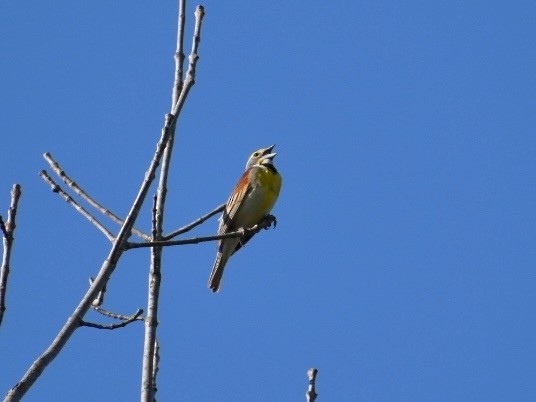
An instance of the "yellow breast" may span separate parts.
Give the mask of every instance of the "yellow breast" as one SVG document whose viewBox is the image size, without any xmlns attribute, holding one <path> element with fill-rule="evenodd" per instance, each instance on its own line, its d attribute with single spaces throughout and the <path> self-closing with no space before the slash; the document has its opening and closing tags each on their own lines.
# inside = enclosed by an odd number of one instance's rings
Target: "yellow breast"
<svg viewBox="0 0 536 402">
<path fill-rule="evenodd" d="M 263 208 L 269 212 L 275 203 L 278 197 L 280 191 L 282 180 L 281 175 L 275 170 L 263 166 L 261 166 L 253 170 L 253 178 L 263 195 Z"/>
<path fill-rule="evenodd" d="M 256 224 L 265 216 L 269 214 L 277 199 L 280 191 L 282 179 L 278 172 L 263 166 L 256 166 L 251 169 L 250 180 L 251 190 L 244 200 L 241 207 L 237 213 L 237 222 L 241 222 L 244 227 L 252 226 Z"/>
</svg>

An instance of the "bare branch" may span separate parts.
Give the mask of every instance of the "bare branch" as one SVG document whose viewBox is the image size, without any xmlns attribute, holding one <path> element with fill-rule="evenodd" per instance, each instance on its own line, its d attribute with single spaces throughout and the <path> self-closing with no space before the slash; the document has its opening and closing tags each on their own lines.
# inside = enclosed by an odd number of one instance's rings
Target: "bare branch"
<svg viewBox="0 0 536 402">
<path fill-rule="evenodd" d="M 156 393 L 157 388 L 157 384 L 156 380 L 159 369 L 159 365 L 160 357 L 159 351 L 160 349 L 158 339 L 155 339 L 154 352 L 154 357 L 152 367 L 153 367 L 152 380 L 153 387 Z M 156 399 L 153 394 L 153 402 L 156 402 Z"/>
<path fill-rule="evenodd" d="M 3 254 L 2 263 L 0 267 L 0 325 L 1 325 L 6 308 L 5 301 L 7 290 L 8 279 L 10 270 L 10 261 L 14 236 L 13 236 L 16 226 L 16 217 L 18 204 L 21 194 L 21 188 L 19 184 L 15 184 L 12 188 L 11 195 L 11 200 L 7 215 L 8 217 L 5 223 L 0 215 L 0 225 L 3 238 Z"/>
<path fill-rule="evenodd" d="M 204 15 L 204 6 L 198 5 L 195 12 L 195 23 L 192 46 L 191 52 L 189 56 L 189 65 L 185 80 L 179 97 L 173 109 L 175 111 L 171 114 L 177 115 L 181 110 L 185 100 L 191 88 L 195 83 L 196 67 L 199 57 L 197 52 L 200 39 L 200 34 L 201 26 Z"/>
<path fill-rule="evenodd" d="M 157 215 L 157 204 L 158 196 L 155 194 L 153 197 L 153 202 L 151 218 L 152 217 L 151 223 L 151 227 L 152 239 L 156 238 L 158 236 L 158 232 Z"/>
<path fill-rule="evenodd" d="M 51 168 L 65 184 L 66 184 L 79 196 L 96 209 L 116 223 L 121 225 L 125 222 L 111 211 L 103 206 L 95 200 L 86 192 L 72 179 L 66 173 L 53 158 L 49 152 L 44 153 L 44 159 L 48 162 Z M 140 230 L 133 228 L 131 231 L 146 241 L 150 241 L 151 237 Z"/>
<path fill-rule="evenodd" d="M 8 232 L 2 217 L 0 214 L 0 230 L 2 233 L 3 237 L 9 237 L 9 232 Z"/>
<path fill-rule="evenodd" d="M 143 309 L 138 309 L 133 315 L 124 320 L 120 323 L 112 324 L 102 324 L 90 322 L 82 320 L 80 326 L 90 327 L 92 328 L 112 330 L 124 327 L 133 322 L 139 320 L 139 316 L 143 313 Z"/>
<path fill-rule="evenodd" d="M 184 36 L 185 16 L 185 12 L 186 0 L 180 0 L 179 3 L 178 24 L 177 35 L 177 45 L 175 55 L 175 79 L 173 88 L 172 101 L 172 109 L 177 102 L 180 94 L 182 90 L 183 82 L 183 68 L 185 55 L 183 49 Z"/>
<path fill-rule="evenodd" d="M 93 309 L 97 312 L 105 316 L 123 321 L 128 320 L 136 314 L 137 312 L 129 316 L 127 316 L 109 311 L 98 306 L 92 306 Z M 144 321 L 143 320 L 142 316 L 136 319 L 142 321 Z M 140 315 L 141 314 L 143 313 L 143 309 L 140 309 L 136 311 L 141 311 Z"/>
<path fill-rule="evenodd" d="M 142 369 L 141 402 L 149 402 L 155 400 L 156 386 L 154 382 L 154 371 L 156 336 L 156 332 L 158 321 L 158 310 L 159 294 L 161 279 L 161 259 L 162 247 L 153 247 L 151 250 L 151 261 L 149 273 L 147 307 L 147 314 L 145 322 L 144 343 Z M 162 211 L 164 204 L 165 192 L 163 191 L 167 177 L 167 170 L 162 165 L 158 194 L 154 196 L 152 212 L 152 232 L 155 239 L 159 238 L 162 229 L 163 215 Z M 166 148 L 164 157 L 169 154 L 169 148 Z"/>
<path fill-rule="evenodd" d="M 241 228 L 233 232 L 229 232 L 224 234 L 218 235 L 199 237 L 177 240 L 156 241 L 148 242 L 128 242 L 125 249 L 131 249 L 153 247 L 157 246 L 162 247 L 193 244 L 230 238 L 251 237 L 263 229 L 267 229 L 276 222 L 275 217 L 269 214 L 262 222 L 249 228 Z"/>
<path fill-rule="evenodd" d="M 309 379 L 309 383 L 307 392 L 306 393 L 306 398 L 307 402 L 313 402 L 316 400 L 317 394 L 315 390 L 315 386 L 316 378 L 318 371 L 316 368 L 310 368 L 307 373 Z"/>
<path fill-rule="evenodd" d="M 224 203 L 216 208 L 204 215 L 189 224 L 182 227 L 168 234 L 169 235 L 162 236 L 162 240 L 169 240 L 179 235 L 189 231 L 195 227 L 201 224 L 213 216 L 224 210 L 226 204 Z"/>
<path fill-rule="evenodd" d="M 80 213 L 87 219 L 108 238 L 109 241 L 113 242 L 115 238 L 113 234 L 93 216 L 85 209 L 80 205 L 68 194 L 57 184 L 52 179 L 44 169 L 38 173 L 43 179 L 47 183 L 51 186 L 51 190 L 59 195 L 76 210 Z"/>
</svg>

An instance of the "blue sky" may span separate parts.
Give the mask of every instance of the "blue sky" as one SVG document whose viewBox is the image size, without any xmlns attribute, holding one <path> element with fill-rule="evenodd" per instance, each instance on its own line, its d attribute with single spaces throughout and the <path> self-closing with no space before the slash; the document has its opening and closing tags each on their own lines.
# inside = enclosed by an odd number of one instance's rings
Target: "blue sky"
<svg viewBox="0 0 536 402">
<path fill-rule="evenodd" d="M 232 2 L 206 1 L 196 84 L 180 117 L 169 188 L 165 227 L 171 231 L 225 201 L 251 150 L 276 143 L 276 163 L 283 176 L 282 193 L 273 213 L 278 216 L 278 228 L 260 234 L 230 260 L 220 294 L 213 295 L 205 286 L 216 250 L 212 243 L 165 250 L 159 333 L 162 354 L 158 383 L 158 400 L 299 400 L 305 396 L 307 368 L 318 367 L 318 401 L 405 400 L 532 400 L 536 399 L 535 286 L 535 180 L 536 3 L 528 1 L 506 2 L 486 1 Z M 23 185 L 6 314 L 0 333 L 0 393 L 5 393 L 46 348 L 87 289 L 87 278 L 96 273 L 110 246 L 100 233 L 49 190 L 36 173 L 47 166 L 41 155 L 48 150 L 89 193 L 120 215 L 127 213 L 155 147 L 170 102 L 176 30 L 176 3 L 90 4 L 27 2 L 5 2 L 0 13 L 0 63 L 2 163 L 0 178 L 1 212 L 5 215 L 13 182 Z M 139 397 L 143 327 L 139 324 L 111 332 L 81 328 L 29 392 L 25 400 L 91 401 L 135 400 Z M 136 249 L 125 254 L 110 283 L 105 308 L 128 314 L 145 305 L 148 251 Z M 189 47 L 195 3 L 187 7 L 187 42 Z M 216 219 L 195 230 L 196 235 L 215 233 Z M 149 228 L 150 218 L 147 204 L 137 226 Z"/>
</svg>

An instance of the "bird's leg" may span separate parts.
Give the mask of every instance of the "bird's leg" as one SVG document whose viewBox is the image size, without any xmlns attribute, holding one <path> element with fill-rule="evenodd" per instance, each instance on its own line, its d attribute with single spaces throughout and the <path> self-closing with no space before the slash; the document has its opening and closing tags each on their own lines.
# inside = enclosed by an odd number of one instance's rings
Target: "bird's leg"
<svg viewBox="0 0 536 402">
<path fill-rule="evenodd" d="M 239 240 L 242 247 L 247 241 L 248 240 L 246 236 L 247 234 L 246 229 L 242 227 L 237 230 L 237 231 L 241 233 Z"/>
</svg>

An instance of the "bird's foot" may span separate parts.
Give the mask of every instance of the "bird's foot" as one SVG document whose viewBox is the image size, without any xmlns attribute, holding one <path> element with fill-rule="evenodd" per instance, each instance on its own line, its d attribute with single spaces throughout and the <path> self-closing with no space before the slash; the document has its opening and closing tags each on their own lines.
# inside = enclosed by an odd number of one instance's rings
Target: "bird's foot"
<svg viewBox="0 0 536 402">
<path fill-rule="evenodd" d="M 270 214 L 266 216 L 262 223 L 263 228 L 266 230 L 270 228 L 273 224 L 273 227 L 276 228 L 277 224 L 277 218 L 273 215 Z"/>
</svg>

